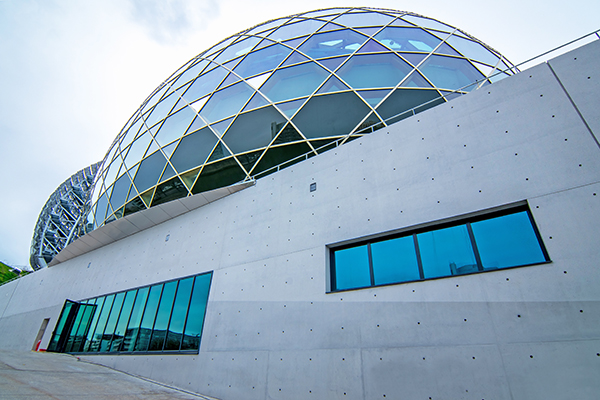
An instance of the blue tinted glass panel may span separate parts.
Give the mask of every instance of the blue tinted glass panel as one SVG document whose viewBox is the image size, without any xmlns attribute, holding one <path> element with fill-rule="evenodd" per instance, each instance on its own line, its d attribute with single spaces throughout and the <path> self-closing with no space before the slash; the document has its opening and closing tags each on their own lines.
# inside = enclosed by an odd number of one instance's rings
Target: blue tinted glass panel
<svg viewBox="0 0 600 400">
<path fill-rule="evenodd" d="M 371 55 L 357 55 L 352 58 L 339 69 L 338 75 L 353 88 L 361 89 L 366 88 L 372 88 L 395 87 L 412 69 L 407 63 L 394 54 L 373 54 Z"/>
<path fill-rule="evenodd" d="M 125 335 L 123 341 L 122 351 L 133 351 L 135 342 L 137 338 L 140 326 L 142 315 L 146 302 L 148 296 L 149 288 L 145 288 L 139 289 L 137 294 Z"/>
<path fill-rule="evenodd" d="M 446 41 L 464 56 L 490 65 L 495 66 L 498 61 L 498 57 L 479 43 L 453 35 L 446 39 Z"/>
<path fill-rule="evenodd" d="M 203 108 L 200 115 L 210 122 L 214 122 L 233 115 L 239 112 L 250 97 L 255 92 L 251 87 L 244 83 L 239 83 L 215 93 Z"/>
<path fill-rule="evenodd" d="M 226 48 L 219 56 L 214 59 L 215 62 L 223 63 L 231 59 L 241 56 L 250 52 L 255 45 L 260 41 L 260 38 L 254 37 L 249 37 L 251 38 L 244 39 Z"/>
<path fill-rule="evenodd" d="M 167 118 L 160 128 L 155 138 L 160 146 L 164 146 L 169 143 L 182 136 L 196 115 L 193 109 L 189 107 L 184 107 L 183 109 Z"/>
<path fill-rule="evenodd" d="M 401 51 L 430 52 L 442 41 L 440 39 L 419 28 L 390 27 L 384 29 L 379 33 L 375 37 L 378 41 L 392 50 Z"/>
<path fill-rule="evenodd" d="M 177 80 L 173 85 L 173 87 L 177 88 L 181 86 L 197 76 L 209 62 L 207 60 L 203 60 L 190 67 L 184 72 L 180 76 Z"/>
<path fill-rule="evenodd" d="M 148 351 L 162 351 L 170 316 L 173 307 L 173 303 L 178 281 L 174 281 L 165 284 L 156 316 L 156 320 L 154 326 L 150 345 Z"/>
<path fill-rule="evenodd" d="M 466 225 L 461 225 L 448 228 L 417 234 L 418 243 L 422 262 L 424 277 L 425 279 L 445 276 L 456 275 L 478 271 L 473 250 L 471 244 Z"/>
<path fill-rule="evenodd" d="M 299 50 L 313 59 L 328 57 L 353 53 L 356 50 L 367 40 L 367 37 L 353 31 L 347 30 L 333 31 L 314 35 L 298 48 Z"/>
<path fill-rule="evenodd" d="M 527 212 L 523 211 L 518 213 L 472 223 L 471 225 L 477 246 L 484 269 L 491 269 L 504 268 L 545 262 L 546 260 Z"/>
<path fill-rule="evenodd" d="M 171 161 L 173 165 L 179 172 L 183 172 L 200 165 L 205 161 L 217 142 L 217 138 L 209 128 L 205 128 L 184 137 L 171 157 Z"/>
<path fill-rule="evenodd" d="M 199 349 L 205 313 L 210 287 L 212 273 L 196 276 L 194 285 L 185 327 L 184 335 L 181 347 L 181 350 L 197 350 Z"/>
<path fill-rule="evenodd" d="M 189 304 L 194 277 L 192 277 L 179 281 L 176 298 L 173 304 L 173 308 L 164 349 L 167 350 L 179 350 Z"/>
<path fill-rule="evenodd" d="M 286 25 L 279 28 L 269 35 L 268 37 L 275 40 L 282 41 L 291 38 L 299 36 L 307 35 L 315 31 L 323 25 L 325 21 L 311 20 L 306 20 L 304 21 Z"/>
<path fill-rule="evenodd" d="M 104 302 L 105 297 L 101 297 L 96 299 L 96 308 L 87 336 L 83 350 L 85 352 L 90 351 L 90 347 L 96 326 L 98 322 Z"/>
<path fill-rule="evenodd" d="M 114 294 L 106 297 L 104 303 L 101 313 L 99 317 L 98 321 L 90 346 L 89 351 L 93 352 L 97 352 L 100 348 L 100 342 L 102 341 L 103 335 L 110 312 L 114 299 Z"/>
<path fill-rule="evenodd" d="M 137 290 L 131 290 L 126 293 L 125 297 L 121 311 L 114 333 L 110 349 L 111 352 L 120 351 L 123 344 L 123 340 L 125 335 L 127 326 L 134 302 L 136 295 Z"/>
<path fill-rule="evenodd" d="M 130 147 L 129 151 L 125 157 L 124 162 L 127 167 L 131 167 L 139 161 L 147 150 L 152 139 L 151 134 L 145 133 L 137 139 L 133 143 Z"/>
<path fill-rule="evenodd" d="M 179 99 L 179 96 L 172 94 L 165 98 L 159 103 L 155 106 L 153 110 L 149 116 L 146 116 L 145 121 L 148 127 L 150 127 L 167 116 L 168 113 Z"/>
<path fill-rule="evenodd" d="M 139 193 L 141 193 L 157 183 L 159 178 L 162 173 L 167 161 L 166 160 L 160 151 L 148 157 L 141 163 L 133 183 L 135 184 Z"/>
<path fill-rule="evenodd" d="M 122 306 L 124 298 L 125 293 L 119 293 L 115 295 L 115 296 L 112 308 L 108 319 L 106 325 L 102 339 L 100 345 L 100 352 L 109 351 L 112 338 L 116 325 Z"/>
<path fill-rule="evenodd" d="M 413 236 L 408 236 L 371 244 L 372 259 L 375 285 L 416 280 L 420 278 Z"/>
<path fill-rule="evenodd" d="M 223 139 L 233 153 L 239 153 L 267 146 L 276 135 L 280 128 L 286 120 L 274 107 L 271 106 L 239 115 L 224 135 Z"/>
<path fill-rule="evenodd" d="M 371 281 L 369 265 L 367 245 L 335 251 L 334 255 L 335 259 L 335 284 L 337 290 L 366 287 L 371 285 Z"/>
<path fill-rule="evenodd" d="M 279 65 L 292 50 L 287 47 L 276 43 L 275 45 L 267 47 L 246 56 L 234 70 L 238 74 L 244 78 L 256 75 L 273 69 Z"/>
<path fill-rule="evenodd" d="M 151 286 L 143 316 L 138 333 L 138 337 L 135 346 L 135 351 L 147 351 L 153 326 L 163 285 L 163 284 Z"/>
<path fill-rule="evenodd" d="M 319 67 L 313 63 L 309 63 L 281 69 L 273 73 L 273 74 L 261 88 L 261 92 L 265 94 L 268 98 L 275 102 L 301 97 L 311 94 L 325 79 L 329 75 L 324 69 Z"/>
<path fill-rule="evenodd" d="M 419 69 L 436 87 L 446 89 L 454 90 L 462 88 L 485 77 L 471 64 L 467 60 L 441 56 L 431 55 Z M 468 90 L 472 90 L 476 86 L 471 86 Z"/>
<path fill-rule="evenodd" d="M 363 13 L 351 13 L 345 14 L 333 20 L 334 22 L 345 25 L 349 27 L 358 27 L 376 25 L 385 25 L 392 21 L 394 18 L 387 15 L 382 14 L 374 12 L 365 12 Z"/>
<path fill-rule="evenodd" d="M 118 208 L 125 203 L 125 200 L 129 191 L 131 184 L 131 180 L 127 174 L 123 174 L 116 182 L 113 190 L 111 196 L 111 204 L 114 209 Z"/>
<path fill-rule="evenodd" d="M 213 91 L 225 77 L 228 72 L 225 68 L 218 67 L 209 72 L 205 73 L 195 80 L 193 84 L 189 88 L 183 95 L 183 98 L 189 103 L 191 103 Z"/>
</svg>

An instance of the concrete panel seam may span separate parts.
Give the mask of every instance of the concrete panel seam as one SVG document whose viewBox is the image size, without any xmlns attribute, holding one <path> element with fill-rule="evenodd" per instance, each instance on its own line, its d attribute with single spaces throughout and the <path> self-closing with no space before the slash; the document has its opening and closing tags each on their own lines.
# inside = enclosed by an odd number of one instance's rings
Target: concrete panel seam
<svg viewBox="0 0 600 400">
<path fill-rule="evenodd" d="M 566 89 L 558 76 L 548 61 L 546 64 L 555 78 L 571 104 L 587 129 L 591 136 L 594 141 L 600 150 L 600 144 L 598 141 L 591 128 L 580 111 L 572 98 Z"/>
<path fill-rule="evenodd" d="M 533 199 L 547 197 L 547 196 L 565 192 L 582 188 L 595 185 L 600 183 L 600 181 L 595 181 L 586 184 L 574 186 L 567 188 L 550 192 L 545 193 L 530 197 L 529 199 Z"/>
<path fill-rule="evenodd" d="M 20 280 L 18 279 L 16 279 L 16 283 L 14 288 L 11 294 L 9 299 L 6 304 L 3 311 L 2 312 L 2 316 L 1 314 L 0 319 L 4 318 L 5 313 L 8 308 L 8 306 L 11 302 L 14 294 L 15 293 L 20 282 Z"/>
</svg>

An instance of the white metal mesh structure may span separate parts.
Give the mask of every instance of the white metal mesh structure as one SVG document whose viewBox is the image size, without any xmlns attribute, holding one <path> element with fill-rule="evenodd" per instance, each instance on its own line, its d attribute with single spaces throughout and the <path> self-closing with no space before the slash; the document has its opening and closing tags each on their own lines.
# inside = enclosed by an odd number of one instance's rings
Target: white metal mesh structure
<svg viewBox="0 0 600 400">
<path fill-rule="evenodd" d="M 408 110 L 421 111 L 513 73 L 515 67 L 498 53 L 473 37 L 447 24 L 412 13 L 385 9 L 359 8 L 336 8 L 308 12 L 270 21 L 234 35 L 193 58 L 156 89 L 135 113 L 112 144 L 99 171 L 92 199 L 93 206 L 87 221 L 89 230 L 121 217 L 158 204 L 249 179 L 305 153 L 317 154 L 337 139 L 352 140 L 406 116 L 400 114 Z"/>
</svg>

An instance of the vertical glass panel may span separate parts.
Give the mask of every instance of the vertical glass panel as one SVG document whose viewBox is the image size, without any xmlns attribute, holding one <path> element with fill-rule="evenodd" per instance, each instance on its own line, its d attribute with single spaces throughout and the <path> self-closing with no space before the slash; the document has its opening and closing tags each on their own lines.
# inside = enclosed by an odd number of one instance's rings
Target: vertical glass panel
<svg viewBox="0 0 600 400">
<path fill-rule="evenodd" d="M 372 88 L 395 87 L 412 69 L 409 65 L 393 53 L 391 54 L 358 55 L 353 57 L 338 70 L 338 75 L 352 87 L 357 89 L 368 88 Z"/>
<path fill-rule="evenodd" d="M 135 346 L 135 351 L 147 351 L 151 336 L 157 309 L 158 309 L 158 305 L 163 286 L 163 284 L 159 284 L 151 287 L 141 323 L 139 328 L 138 337 Z"/>
<path fill-rule="evenodd" d="M 211 123 L 236 114 L 242 109 L 244 105 L 254 92 L 252 88 L 245 83 L 242 82 L 215 93 L 203 108 L 199 114 Z"/>
<path fill-rule="evenodd" d="M 335 275 L 335 289 L 339 290 L 371 286 L 371 280 L 367 244 L 361 246 L 335 251 L 334 255 Z"/>
<path fill-rule="evenodd" d="M 149 288 L 147 287 L 138 290 L 132 310 L 130 319 L 123 340 L 123 344 L 121 348 L 122 351 L 133 351 L 135 342 L 137 338 L 143 312 L 146 302 L 148 296 Z"/>
<path fill-rule="evenodd" d="M 179 285 L 177 290 L 177 294 L 173 305 L 173 309 L 167 334 L 164 350 L 179 350 L 182 339 L 184 326 L 189 304 L 194 278 L 190 277 L 179 281 Z"/>
<path fill-rule="evenodd" d="M 131 290 L 126 293 L 122 308 L 116 327 L 110 348 L 110 352 L 120 351 L 126 331 L 127 326 L 132 309 L 137 290 Z"/>
<path fill-rule="evenodd" d="M 467 60 L 441 56 L 433 55 L 427 59 L 419 69 L 436 87 L 445 89 L 456 90 L 465 87 L 471 83 L 484 78 L 484 76 L 471 64 Z M 472 87 L 464 90 L 472 90 L 476 86 L 470 86 Z"/>
<path fill-rule="evenodd" d="M 106 324 L 106 326 L 100 345 L 100 352 L 104 352 L 109 351 L 112 338 L 121 309 L 123 302 L 125 293 L 121 292 L 121 293 L 116 294 L 114 300 L 112 308 Z"/>
<path fill-rule="evenodd" d="M 100 348 L 100 344 L 102 340 L 107 321 L 112 307 L 115 295 L 113 294 L 105 297 L 104 305 L 100 314 L 98 321 L 90 346 L 89 351 L 92 352 L 97 352 Z"/>
<path fill-rule="evenodd" d="M 370 108 L 358 97 L 352 92 L 344 92 L 314 97 L 307 102 L 293 119 L 293 121 L 303 135 L 308 138 L 319 138 L 349 134 L 369 112 Z"/>
<path fill-rule="evenodd" d="M 205 313 L 210 287 L 212 273 L 196 276 L 185 327 L 181 350 L 197 350 L 199 349 Z"/>
<path fill-rule="evenodd" d="M 375 285 L 418 280 L 420 278 L 413 236 L 404 237 L 373 243 L 371 245 L 372 259 Z"/>
<path fill-rule="evenodd" d="M 346 29 L 344 30 L 315 34 L 298 48 L 301 52 L 314 59 L 334 56 L 339 55 L 350 54 L 360 47 L 368 37 L 350 30 Z"/>
<path fill-rule="evenodd" d="M 178 281 L 174 281 L 165 284 L 157 313 L 149 348 L 148 351 L 162 351 L 166 335 L 166 333 L 172 309 Z"/>
<path fill-rule="evenodd" d="M 430 52 L 442 41 L 440 39 L 419 28 L 399 27 L 390 26 L 384 29 L 379 33 L 375 37 L 378 41 L 392 50 L 401 51 Z"/>
<path fill-rule="evenodd" d="M 155 138 L 159 145 L 163 146 L 182 136 L 196 115 L 196 113 L 189 107 L 184 107 L 183 109 L 167 118 L 161 127 Z"/>
<path fill-rule="evenodd" d="M 476 262 L 466 225 L 460 225 L 458 226 L 417 234 L 423 269 L 425 279 L 445 276 L 456 275 L 478 271 Z"/>
<path fill-rule="evenodd" d="M 262 87 L 260 91 L 270 99 L 275 102 L 301 97 L 311 94 L 325 79 L 329 74 L 322 68 L 313 63 L 308 63 L 286 68 L 276 71 Z"/>
<path fill-rule="evenodd" d="M 512 267 L 545 262 L 546 258 L 542 250 L 527 211 L 517 213 L 472 223 L 471 225 L 484 270 Z"/>
<path fill-rule="evenodd" d="M 64 351 L 67 352 L 78 352 L 80 347 L 92 313 L 94 307 L 88 306 L 82 303 L 79 305 L 79 309 L 73 325 Z"/>
<path fill-rule="evenodd" d="M 281 126 L 286 120 L 274 107 L 271 106 L 239 115 L 228 130 L 223 138 L 224 141 L 234 154 L 240 153 L 267 146 L 279 131 L 278 126 Z"/>
<path fill-rule="evenodd" d="M 57 323 L 50 342 L 47 349 L 49 351 L 59 351 L 58 345 L 60 339 L 63 335 L 63 331 L 69 327 L 65 327 L 71 310 L 75 305 L 73 301 L 66 300 Z"/>
<path fill-rule="evenodd" d="M 182 96 L 188 103 L 192 103 L 197 100 L 212 92 L 220 83 L 224 79 L 228 72 L 225 68 L 218 67 L 206 73 L 205 73 L 196 79 L 186 92 Z"/>
<path fill-rule="evenodd" d="M 104 304 L 105 296 L 96 299 L 96 309 L 86 338 L 85 343 L 83 347 L 83 351 L 86 352 L 91 351 L 90 347 L 95 330 Z"/>
<path fill-rule="evenodd" d="M 160 177 L 167 162 L 162 153 L 159 151 L 142 161 L 134 179 L 134 183 L 136 186 L 139 193 L 143 192 L 157 183 L 159 178 Z"/>
</svg>

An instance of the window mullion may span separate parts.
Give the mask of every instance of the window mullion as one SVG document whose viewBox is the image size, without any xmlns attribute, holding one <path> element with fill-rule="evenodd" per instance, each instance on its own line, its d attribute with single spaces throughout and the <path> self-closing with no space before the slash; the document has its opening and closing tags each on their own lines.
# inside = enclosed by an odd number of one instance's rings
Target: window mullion
<svg viewBox="0 0 600 400">
<path fill-rule="evenodd" d="M 367 250 L 368 256 L 369 270 L 370 274 L 371 286 L 374 286 L 375 284 L 374 273 L 373 264 L 371 246 L 371 242 L 367 243 Z"/>
<path fill-rule="evenodd" d="M 418 243 L 417 236 L 416 234 L 413 234 L 414 248 L 415 248 L 417 261 L 420 278 L 422 281 L 424 278 L 424 274 L 423 269 L 421 256 Z"/>
<path fill-rule="evenodd" d="M 477 265 L 478 271 L 483 271 L 483 267 L 480 255 L 476 243 L 470 222 L 469 221 L 466 225 L 469 236 L 476 261 Z"/>
</svg>

